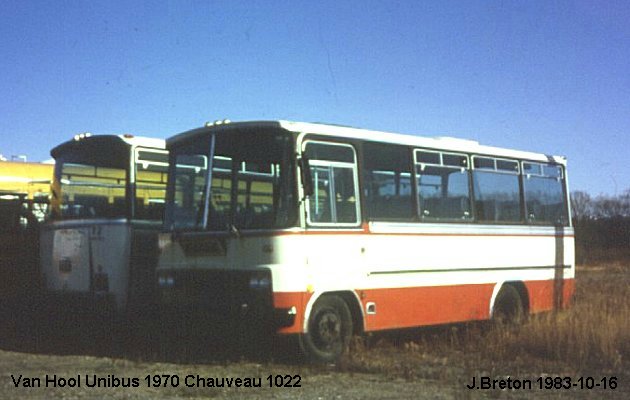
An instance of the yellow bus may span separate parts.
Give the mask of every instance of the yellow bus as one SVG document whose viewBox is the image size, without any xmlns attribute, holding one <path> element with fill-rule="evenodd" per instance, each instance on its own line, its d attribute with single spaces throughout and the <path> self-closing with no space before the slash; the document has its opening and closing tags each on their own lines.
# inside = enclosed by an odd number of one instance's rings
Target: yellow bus
<svg viewBox="0 0 630 400">
<path fill-rule="evenodd" d="M 5 161 L 0 161 L 0 191 L 7 192 L 26 194 L 28 199 L 33 199 L 39 197 L 48 197 L 50 190 L 50 185 L 53 173 L 54 164 L 27 162 Z"/>
<path fill-rule="evenodd" d="M 26 208 L 30 209 L 39 222 L 42 222 L 46 214 L 50 192 L 50 187 L 53 174 L 54 164 L 30 162 L 8 161 L 0 161 L 0 192 L 5 200 L 15 200 L 14 196 L 18 196 Z M 22 227 L 29 222 L 21 219 Z"/>
</svg>

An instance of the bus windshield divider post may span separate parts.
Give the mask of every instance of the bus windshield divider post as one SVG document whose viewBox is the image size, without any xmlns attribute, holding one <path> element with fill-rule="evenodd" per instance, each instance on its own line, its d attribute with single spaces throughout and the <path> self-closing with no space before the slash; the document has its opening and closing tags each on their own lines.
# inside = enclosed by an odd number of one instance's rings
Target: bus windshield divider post
<svg viewBox="0 0 630 400">
<path fill-rule="evenodd" d="M 305 153 L 303 153 L 299 160 L 303 190 L 305 198 L 311 196 L 314 190 L 313 187 L 313 180 L 310 168 L 309 160 Z"/>
<path fill-rule="evenodd" d="M 209 215 L 210 199 L 212 191 L 212 180 L 213 162 L 215 150 L 215 142 L 216 144 L 215 136 L 216 136 L 213 132 L 210 137 L 210 143 L 209 156 L 206 174 L 205 188 L 204 193 L 204 202 L 203 206 L 204 208 L 203 212 L 202 229 L 205 230 L 207 229 L 208 219 Z"/>
</svg>

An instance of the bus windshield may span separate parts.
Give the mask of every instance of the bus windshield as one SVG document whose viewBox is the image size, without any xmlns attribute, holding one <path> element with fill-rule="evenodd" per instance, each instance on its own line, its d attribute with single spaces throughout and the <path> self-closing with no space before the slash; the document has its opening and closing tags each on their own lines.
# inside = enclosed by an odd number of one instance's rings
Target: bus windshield
<svg viewBox="0 0 630 400">
<path fill-rule="evenodd" d="M 297 212 L 290 134 L 280 130 L 228 130 L 216 133 L 204 132 L 170 148 L 171 166 L 168 202 L 166 208 L 166 228 L 177 230 L 199 230 L 222 231 L 230 229 L 268 229 L 288 227 L 295 223 Z M 214 149 L 214 156 L 210 162 L 210 153 Z M 210 146 L 214 136 L 214 146 Z"/>
<path fill-rule="evenodd" d="M 149 148 L 139 148 L 133 153 L 132 147 L 116 138 L 95 136 L 83 141 L 69 144 L 57 151 L 55 155 L 55 170 L 53 186 L 53 197 L 56 201 L 52 208 L 52 216 L 56 219 L 106 218 L 110 219 L 127 218 L 162 221 L 165 192 L 167 178 L 166 169 L 168 157 L 165 150 Z M 130 171 L 130 157 L 134 157 L 134 169 Z M 135 201 L 129 201 L 135 197 Z"/>
<path fill-rule="evenodd" d="M 114 159 L 105 160 L 101 163 L 83 161 L 81 157 L 75 157 L 75 154 L 67 154 L 56 160 L 55 177 L 55 184 L 59 189 L 59 208 L 56 215 L 62 219 L 83 218 L 123 218 L 127 217 L 126 192 L 128 176 L 128 170 L 126 164 Z"/>
</svg>

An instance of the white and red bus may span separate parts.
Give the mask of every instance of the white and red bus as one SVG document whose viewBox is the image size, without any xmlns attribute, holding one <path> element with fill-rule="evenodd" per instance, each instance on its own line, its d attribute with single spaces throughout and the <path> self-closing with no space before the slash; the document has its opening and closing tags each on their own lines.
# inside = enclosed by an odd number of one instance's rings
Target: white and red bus
<svg viewBox="0 0 630 400">
<path fill-rule="evenodd" d="M 507 318 L 568 306 L 574 290 L 574 234 L 570 219 L 565 157 L 485 146 L 473 141 L 450 138 L 412 136 L 329 125 L 278 121 L 215 124 L 186 132 L 167 139 L 170 161 L 164 233 L 160 234 L 160 254 L 157 272 L 162 306 L 181 317 L 205 321 L 225 332 L 271 325 L 277 335 L 298 335 L 303 351 L 312 361 L 335 361 L 344 353 L 351 335 L 357 333 L 503 317 Z"/>
<path fill-rule="evenodd" d="M 55 165 L 52 187 L 50 214 L 48 220 L 41 228 L 40 257 L 45 289 L 54 311 L 76 314 L 102 313 L 104 309 L 119 315 L 143 313 L 146 306 L 153 302 L 155 290 L 155 268 L 157 261 L 157 235 L 162 226 L 167 177 L 168 158 L 164 140 L 130 135 L 99 135 L 81 134 L 51 150 Z"/>
</svg>

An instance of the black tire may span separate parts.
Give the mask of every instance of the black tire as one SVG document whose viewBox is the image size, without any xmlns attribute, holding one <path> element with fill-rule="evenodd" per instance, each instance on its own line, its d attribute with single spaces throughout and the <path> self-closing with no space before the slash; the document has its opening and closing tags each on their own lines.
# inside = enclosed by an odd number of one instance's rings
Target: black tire
<svg viewBox="0 0 630 400">
<path fill-rule="evenodd" d="M 492 319 L 497 322 L 507 324 L 518 324 L 523 320 L 525 315 L 524 310 L 523 301 L 519 293 L 515 287 L 508 284 L 502 286 L 495 300 Z"/>
<path fill-rule="evenodd" d="M 331 295 L 322 297 L 315 302 L 308 321 L 308 332 L 303 334 L 300 341 L 303 352 L 308 360 L 315 363 L 333 363 L 338 361 L 343 355 L 347 351 L 353 330 L 351 313 L 345 301 L 337 296 Z"/>
</svg>

